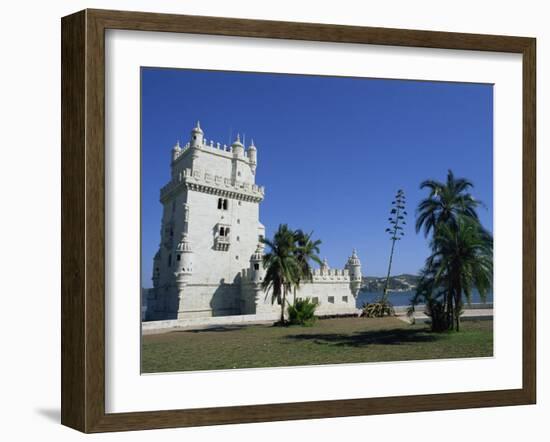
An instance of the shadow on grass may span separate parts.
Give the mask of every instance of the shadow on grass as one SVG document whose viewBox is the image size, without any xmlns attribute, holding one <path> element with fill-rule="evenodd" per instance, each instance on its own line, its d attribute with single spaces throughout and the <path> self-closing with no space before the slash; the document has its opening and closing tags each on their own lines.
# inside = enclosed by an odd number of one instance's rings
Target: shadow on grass
<svg viewBox="0 0 550 442">
<path fill-rule="evenodd" d="M 374 345 L 397 345 L 407 343 L 415 343 L 434 342 L 440 338 L 424 329 L 389 329 L 385 330 L 368 331 L 351 334 L 299 334 L 286 336 L 287 339 L 299 341 L 311 341 L 315 343 L 324 345 L 331 344 L 337 346 L 364 347 Z"/>
<path fill-rule="evenodd" d="M 237 331 L 244 328 L 249 328 L 252 326 L 246 324 L 242 325 L 228 325 L 212 326 L 203 328 L 195 329 L 191 329 L 175 330 L 171 333 L 191 333 L 214 332 L 218 332 Z"/>
</svg>

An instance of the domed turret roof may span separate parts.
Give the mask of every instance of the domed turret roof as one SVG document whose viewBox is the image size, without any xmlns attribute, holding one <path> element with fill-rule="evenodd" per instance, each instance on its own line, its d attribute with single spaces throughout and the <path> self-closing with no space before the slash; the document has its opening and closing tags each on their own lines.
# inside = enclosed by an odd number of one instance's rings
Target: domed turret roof
<svg viewBox="0 0 550 442">
<path fill-rule="evenodd" d="M 193 128 L 192 132 L 194 133 L 198 133 L 203 134 L 203 131 L 200 126 L 200 121 L 197 121 L 196 127 L 194 128 Z"/>
<path fill-rule="evenodd" d="M 251 143 L 248 149 L 251 150 L 257 150 L 257 149 L 254 143 L 254 141 L 252 138 Z"/>
<path fill-rule="evenodd" d="M 244 147 L 240 140 L 240 134 L 237 134 L 237 138 L 232 144 L 232 146 L 235 146 Z"/>
<path fill-rule="evenodd" d="M 180 147 L 179 139 L 176 144 L 173 147 L 173 151 L 180 151 L 181 149 L 181 145 Z"/>
<path fill-rule="evenodd" d="M 360 265 L 360 261 L 357 254 L 356 249 L 353 249 L 352 254 L 349 258 L 348 261 L 348 265 L 353 265 L 355 266 Z"/>
</svg>

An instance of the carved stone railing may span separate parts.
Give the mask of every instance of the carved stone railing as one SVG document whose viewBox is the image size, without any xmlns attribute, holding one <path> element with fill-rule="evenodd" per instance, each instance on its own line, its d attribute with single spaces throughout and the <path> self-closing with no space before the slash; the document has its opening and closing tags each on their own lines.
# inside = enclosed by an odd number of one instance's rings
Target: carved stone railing
<svg viewBox="0 0 550 442">
<path fill-rule="evenodd" d="M 210 193 L 228 196 L 234 198 L 259 202 L 263 199 L 265 192 L 264 187 L 255 184 L 237 180 L 233 180 L 229 178 L 213 174 L 208 171 L 184 169 L 174 177 L 175 178 L 162 188 L 160 193 L 162 202 L 175 190 L 181 186 L 186 186 L 194 190 Z"/>
<path fill-rule="evenodd" d="M 214 240 L 214 246 L 215 250 L 223 251 L 227 251 L 228 250 L 231 243 L 230 238 L 229 236 L 216 236 Z"/>
</svg>

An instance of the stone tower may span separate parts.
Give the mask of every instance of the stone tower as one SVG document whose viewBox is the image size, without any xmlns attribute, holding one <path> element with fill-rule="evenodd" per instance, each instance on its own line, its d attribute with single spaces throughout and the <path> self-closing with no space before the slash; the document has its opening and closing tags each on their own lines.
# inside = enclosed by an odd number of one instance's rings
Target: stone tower
<svg viewBox="0 0 550 442">
<path fill-rule="evenodd" d="M 259 220 L 259 203 L 264 199 L 264 189 L 255 183 L 257 148 L 252 144 L 247 150 L 238 136 L 230 147 L 206 139 L 203 130 L 198 122 L 191 131 L 189 142 L 181 147 L 179 141 L 171 150 L 171 180 L 161 189 L 160 198 L 163 208 L 160 246 L 154 260 L 153 281 L 155 301 L 151 319 L 169 319 L 232 315 L 241 313 L 245 303 L 241 296 L 241 284 L 242 272 L 250 267 L 249 259 L 255 253 L 260 237 L 264 236 L 265 229 Z"/>
</svg>

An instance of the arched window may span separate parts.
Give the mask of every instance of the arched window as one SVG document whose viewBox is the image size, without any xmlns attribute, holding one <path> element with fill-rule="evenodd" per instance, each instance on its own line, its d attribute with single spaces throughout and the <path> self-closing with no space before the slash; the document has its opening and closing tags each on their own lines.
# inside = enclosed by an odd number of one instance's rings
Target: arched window
<svg viewBox="0 0 550 442">
<path fill-rule="evenodd" d="M 223 210 L 228 210 L 228 201 L 229 200 L 225 199 L 223 201 Z"/>
<path fill-rule="evenodd" d="M 222 198 L 218 198 L 218 209 L 222 209 L 223 207 Z"/>
<path fill-rule="evenodd" d="M 225 229 L 224 227 L 220 227 L 220 233 L 219 231 L 220 236 L 225 236 Z"/>
</svg>

